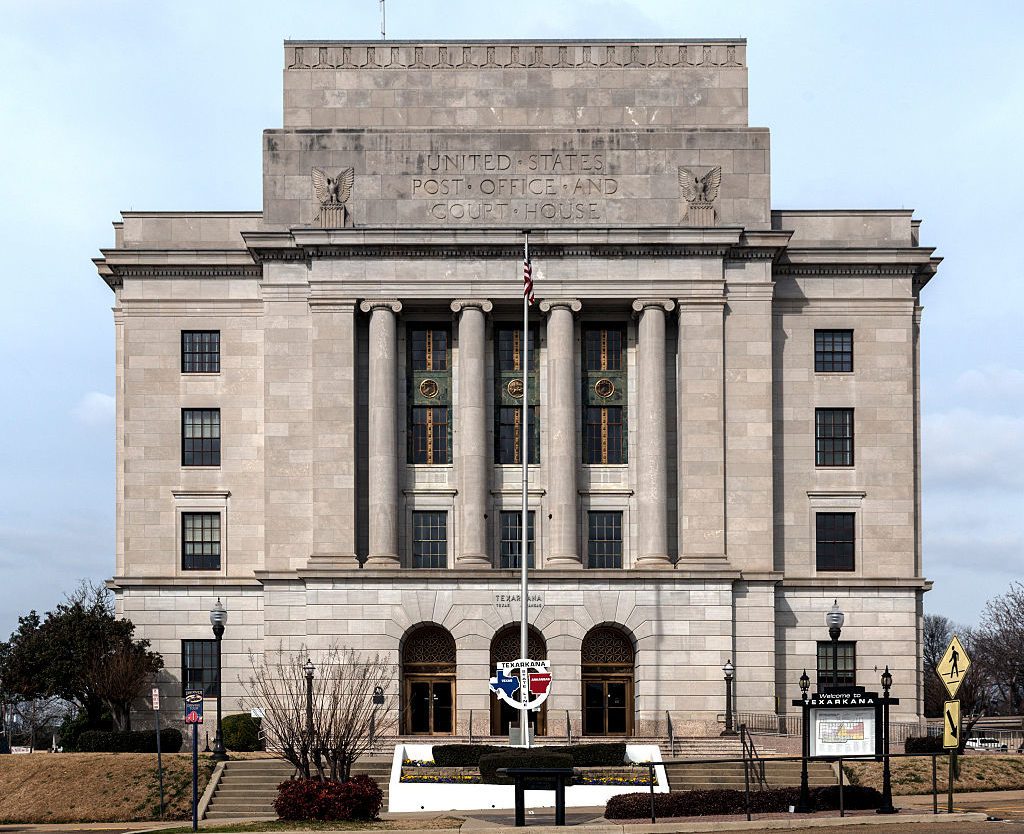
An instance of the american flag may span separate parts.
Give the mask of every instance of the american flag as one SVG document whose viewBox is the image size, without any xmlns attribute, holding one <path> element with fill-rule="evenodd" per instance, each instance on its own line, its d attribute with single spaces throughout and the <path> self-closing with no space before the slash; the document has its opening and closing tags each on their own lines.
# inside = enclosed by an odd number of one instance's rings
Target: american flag
<svg viewBox="0 0 1024 834">
<path fill-rule="evenodd" d="M 527 300 L 531 306 L 535 300 L 532 275 L 532 266 L 529 259 L 524 259 L 524 296 Z"/>
</svg>

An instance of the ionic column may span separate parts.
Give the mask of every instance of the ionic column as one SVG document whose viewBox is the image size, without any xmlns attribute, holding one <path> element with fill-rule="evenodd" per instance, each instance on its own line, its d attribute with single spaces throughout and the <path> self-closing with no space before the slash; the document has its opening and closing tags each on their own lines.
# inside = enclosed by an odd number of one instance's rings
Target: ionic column
<svg viewBox="0 0 1024 834">
<path fill-rule="evenodd" d="M 542 311 L 548 313 L 547 332 L 547 406 L 546 422 L 548 438 L 546 468 L 548 487 L 548 545 L 545 560 L 545 567 L 578 568 L 583 565 L 578 544 L 577 497 L 578 451 L 576 417 L 577 381 L 575 375 L 575 350 L 573 314 L 580 311 L 581 303 L 575 299 L 546 299 L 539 304 Z"/>
<path fill-rule="evenodd" d="M 390 300 L 368 300 L 361 303 L 360 309 L 371 314 L 369 332 L 368 477 L 369 552 L 367 566 L 373 568 L 398 568 L 400 564 L 398 549 L 398 516 L 399 510 L 397 424 L 397 337 L 396 314 L 402 310 L 401 301 Z"/>
<path fill-rule="evenodd" d="M 461 548 L 456 560 L 456 567 L 482 567 L 491 565 L 487 537 L 486 515 L 488 507 L 490 458 L 487 439 L 486 396 L 487 398 L 485 316 L 494 307 L 490 301 L 475 299 L 457 299 L 450 304 L 452 311 L 458 314 L 458 402 L 456 418 L 456 457 L 458 469 L 460 515 L 459 514 Z"/>
<path fill-rule="evenodd" d="M 637 429 L 637 461 L 638 557 L 635 564 L 639 568 L 670 568 L 667 526 L 667 463 L 665 351 L 665 314 L 675 308 L 671 299 L 641 298 L 633 302 L 633 310 L 639 314 L 638 331 L 638 409 L 634 410 Z"/>
</svg>

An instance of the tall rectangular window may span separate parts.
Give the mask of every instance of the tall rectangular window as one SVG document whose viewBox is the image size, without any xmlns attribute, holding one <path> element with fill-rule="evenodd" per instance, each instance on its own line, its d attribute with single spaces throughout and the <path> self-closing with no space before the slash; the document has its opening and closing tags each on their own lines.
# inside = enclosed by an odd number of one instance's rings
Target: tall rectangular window
<svg viewBox="0 0 1024 834">
<path fill-rule="evenodd" d="M 627 462 L 626 388 L 627 384 L 625 328 L 621 326 L 587 327 L 583 333 L 582 379 L 583 385 L 584 427 L 583 450 L 584 462 L 591 464 L 622 464 Z"/>
<path fill-rule="evenodd" d="M 217 697 L 216 639 L 204 639 L 202 640 L 182 640 L 182 665 L 181 674 L 183 694 L 186 689 L 202 689 L 206 697 Z"/>
<path fill-rule="evenodd" d="M 856 643 L 852 641 L 839 641 L 835 648 L 837 657 L 833 657 L 834 651 L 832 641 L 818 641 L 817 646 L 817 683 L 819 690 L 823 687 L 834 685 L 843 686 L 856 686 Z M 833 676 L 833 668 L 834 664 L 838 669 L 838 676 Z"/>
<path fill-rule="evenodd" d="M 500 567 L 504 569 L 519 569 L 521 565 L 522 542 L 521 511 L 501 511 L 500 516 L 501 537 L 500 550 Z M 531 509 L 528 513 L 527 543 L 528 549 L 528 568 L 535 568 L 535 540 L 534 536 L 535 522 L 535 513 Z"/>
<path fill-rule="evenodd" d="M 622 512 L 590 511 L 588 515 L 588 543 L 587 548 L 589 568 L 622 568 Z"/>
<path fill-rule="evenodd" d="M 413 537 L 412 568 L 447 568 L 447 511 L 414 511 L 412 515 Z"/>
<path fill-rule="evenodd" d="M 817 512 L 816 517 L 816 568 L 820 571 L 853 571 L 855 566 L 855 514 L 848 512 Z"/>
<path fill-rule="evenodd" d="M 451 462 L 451 437 L 450 410 L 452 405 L 451 388 L 450 334 L 446 328 L 412 323 L 407 326 L 407 362 L 408 402 L 407 461 L 412 464 L 447 464 Z"/>
<path fill-rule="evenodd" d="M 521 326 L 497 325 L 494 333 L 495 357 L 495 459 L 498 464 L 521 464 L 525 433 L 523 429 L 523 365 L 527 352 L 523 348 L 523 334 Z M 529 343 L 528 376 L 529 461 L 532 465 L 540 462 L 540 453 L 538 349 L 538 334 L 535 327 L 530 327 L 528 338 Z"/>
<path fill-rule="evenodd" d="M 852 466 L 854 462 L 854 410 L 849 408 L 817 408 L 815 412 L 815 461 L 817 466 Z"/>
<path fill-rule="evenodd" d="M 220 409 L 182 409 L 182 466 L 219 466 L 221 461 L 221 442 Z"/>
<path fill-rule="evenodd" d="M 220 331 L 213 330 L 209 331 L 181 331 L 181 373 L 220 373 Z"/>
<path fill-rule="evenodd" d="M 219 570 L 221 565 L 221 515 L 216 512 L 186 512 L 181 514 L 182 524 L 182 569 L 187 570 Z"/>
<path fill-rule="evenodd" d="M 815 372 L 841 372 L 848 373 L 853 371 L 853 330 L 814 330 L 815 346 Z"/>
</svg>

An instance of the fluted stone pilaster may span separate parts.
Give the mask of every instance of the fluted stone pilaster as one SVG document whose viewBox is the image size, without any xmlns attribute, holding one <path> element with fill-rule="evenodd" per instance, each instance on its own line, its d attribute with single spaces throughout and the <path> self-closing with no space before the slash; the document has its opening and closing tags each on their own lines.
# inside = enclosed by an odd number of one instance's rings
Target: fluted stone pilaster
<svg viewBox="0 0 1024 834">
<path fill-rule="evenodd" d="M 665 315 L 674 308 L 673 300 L 658 298 L 642 298 L 633 302 L 633 309 L 638 315 L 638 408 L 635 422 L 637 433 L 637 480 L 636 495 L 638 515 L 637 558 L 635 563 L 638 568 L 669 568 L 667 500 L 668 496 L 666 414 L 665 345 Z"/>
<path fill-rule="evenodd" d="M 457 567 L 479 567 L 490 566 L 486 519 L 488 505 L 490 456 L 487 440 L 486 324 L 485 315 L 494 307 L 490 301 L 478 299 L 457 299 L 450 304 L 452 311 L 458 314 L 458 363 L 456 367 L 458 391 L 457 428 L 455 452 L 459 490 L 460 551 L 456 559 Z"/>
<path fill-rule="evenodd" d="M 369 385 L 368 430 L 369 492 L 368 498 L 369 538 L 368 568 L 398 568 L 400 564 L 398 549 L 398 515 L 399 509 L 397 423 L 397 331 L 396 314 L 402 310 L 401 302 L 394 300 L 368 300 L 361 303 L 360 310 L 370 314 L 369 335 Z"/>
<path fill-rule="evenodd" d="M 581 303 L 575 299 L 544 299 L 539 308 L 548 315 L 547 332 L 547 416 L 548 436 L 546 469 L 548 481 L 549 536 L 545 565 L 549 567 L 569 568 L 582 567 L 580 550 L 578 545 L 577 476 L 579 465 L 577 452 L 575 350 L 573 314 L 580 311 Z"/>
</svg>

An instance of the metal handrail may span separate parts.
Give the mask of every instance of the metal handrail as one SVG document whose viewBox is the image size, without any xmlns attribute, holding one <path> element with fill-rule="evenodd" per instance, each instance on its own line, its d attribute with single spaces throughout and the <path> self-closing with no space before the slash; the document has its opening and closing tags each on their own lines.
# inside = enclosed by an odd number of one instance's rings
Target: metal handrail
<svg viewBox="0 0 1024 834">
<path fill-rule="evenodd" d="M 764 790 L 768 787 L 766 779 L 764 761 L 757 752 L 753 737 L 743 722 L 739 726 L 742 752 L 745 761 L 749 760 L 752 765 L 755 765 L 754 770 L 760 790 Z"/>
<path fill-rule="evenodd" d="M 567 740 L 569 744 L 572 744 L 571 719 L 570 712 L 567 708 L 565 711 L 566 718 Z"/>
<path fill-rule="evenodd" d="M 669 745 L 669 752 L 670 758 L 674 758 L 675 754 L 675 745 L 674 730 L 671 718 L 670 712 L 666 709 L 666 716 Z"/>
</svg>

